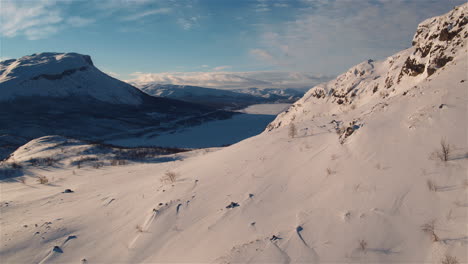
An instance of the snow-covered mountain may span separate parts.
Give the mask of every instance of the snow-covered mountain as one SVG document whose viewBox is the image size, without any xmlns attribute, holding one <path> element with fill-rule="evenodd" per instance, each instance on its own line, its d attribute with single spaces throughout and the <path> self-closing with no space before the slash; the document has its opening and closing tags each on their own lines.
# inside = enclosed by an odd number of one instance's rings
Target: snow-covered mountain
<svg viewBox="0 0 468 264">
<path fill-rule="evenodd" d="M 242 89 L 234 89 L 234 91 L 241 93 L 250 94 L 256 96 L 262 97 L 268 100 L 274 101 L 276 100 L 282 102 L 288 102 L 286 101 L 294 102 L 301 98 L 309 88 L 246 88 Z"/>
<path fill-rule="evenodd" d="M 29 152 L 22 148 L 3 164 L 4 168 L 24 173 L 23 178 L 10 178 L 1 183 L 1 233 L 0 258 L 7 263 L 114 263 L 438 263 L 467 263 L 468 223 L 467 177 L 468 163 L 467 121 L 468 105 L 467 46 L 468 3 L 444 15 L 427 20 L 420 25 L 414 39 L 414 46 L 381 62 L 365 61 L 332 81 L 313 88 L 304 97 L 276 119 L 264 133 L 226 148 L 203 150 L 167 157 L 170 162 L 158 163 L 135 163 L 125 166 L 110 166 L 99 169 L 81 168 L 66 161 L 49 166 L 31 166 L 26 156 L 30 153 L 45 159 L 59 153 L 50 141 L 44 139 L 31 142 Z M 66 143 L 60 153 L 69 153 Z"/>
<path fill-rule="evenodd" d="M 20 97 L 55 97 L 59 98 L 72 96 L 75 97 L 90 97 L 94 99 L 108 103 L 117 104 L 121 104 L 138 105 L 143 103 L 144 94 L 130 85 L 126 83 L 113 78 L 102 72 L 94 66 L 90 56 L 73 53 L 39 53 L 17 59 L 6 60 L 0 62 L 0 101 L 10 101 Z"/>
<path fill-rule="evenodd" d="M 230 117 L 232 113 L 218 111 L 214 108 L 167 98 L 153 97 L 126 83 L 108 76 L 95 67 L 89 56 L 73 53 L 42 53 L 11 60 L 0 62 L 0 134 L 2 138 L 0 142 L 0 159 L 18 146 L 18 142 L 25 143 L 34 138 L 47 135 L 56 134 L 81 138 L 91 140 L 102 140 L 125 135 L 129 136 L 146 132 L 151 132 L 155 134 L 159 131 L 166 131 L 196 124 L 206 121 Z"/>
<path fill-rule="evenodd" d="M 146 93 L 155 96 L 175 99 L 217 107 L 227 107 L 233 109 L 239 109 L 253 104 L 272 103 L 293 103 L 305 94 L 305 90 L 297 89 L 281 89 L 277 88 L 265 89 L 252 88 L 228 90 L 201 87 L 186 85 L 160 84 L 156 83 L 131 83 Z"/>
<path fill-rule="evenodd" d="M 306 120 L 318 114 L 317 107 L 324 107 L 320 112 L 325 112 L 335 114 L 368 104 L 378 102 L 382 105 L 386 105 L 388 100 L 395 100 L 401 96 L 418 97 L 418 91 L 423 90 L 426 85 L 439 76 L 447 64 L 454 66 L 457 62 L 451 62 L 456 58 L 463 58 L 466 54 L 468 33 L 466 27 L 468 20 L 466 16 L 466 4 L 447 15 L 428 19 L 420 24 L 412 42 L 413 47 L 389 57 L 385 60 L 377 62 L 370 60 L 360 63 L 335 79 L 326 83 L 317 86 L 307 92 L 304 97 L 291 106 L 289 110 L 283 113 L 269 126 L 268 130 L 286 126 L 292 122 L 296 122 Z M 458 81 L 463 83 L 466 76 L 461 75 Z"/>
</svg>

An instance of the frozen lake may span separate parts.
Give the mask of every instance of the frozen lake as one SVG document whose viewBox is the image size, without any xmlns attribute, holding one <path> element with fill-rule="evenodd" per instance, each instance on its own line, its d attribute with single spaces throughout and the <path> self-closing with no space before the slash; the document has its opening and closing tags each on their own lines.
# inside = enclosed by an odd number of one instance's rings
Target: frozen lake
<svg viewBox="0 0 468 264">
<path fill-rule="evenodd" d="M 192 148 L 197 148 L 216 147 L 228 145 L 236 143 L 244 139 L 260 134 L 270 122 L 274 120 L 277 114 L 285 110 L 291 104 L 261 104 L 250 106 L 238 112 L 243 113 L 236 115 L 229 119 L 207 122 L 201 125 L 187 128 L 179 130 L 174 133 L 161 134 L 155 137 L 143 136 L 136 138 L 121 139 L 108 141 L 107 143 L 124 146 L 156 146 L 169 147 Z"/>
</svg>

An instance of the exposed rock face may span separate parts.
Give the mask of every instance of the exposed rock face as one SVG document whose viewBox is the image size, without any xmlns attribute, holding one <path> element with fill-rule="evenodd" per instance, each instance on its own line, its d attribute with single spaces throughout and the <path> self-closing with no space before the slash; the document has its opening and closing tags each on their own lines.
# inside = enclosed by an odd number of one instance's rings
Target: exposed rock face
<svg viewBox="0 0 468 264">
<path fill-rule="evenodd" d="M 466 43 L 467 33 L 466 26 L 468 22 L 467 11 L 467 6 L 463 5 L 455 9 L 446 15 L 441 16 L 429 19 L 420 24 L 412 42 L 415 49 L 413 54 L 409 57 L 404 66 L 399 77 L 399 81 L 404 75 L 415 76 L 423 74 L 426 70 L 428 77 L 451 61 L 458 51 L 462 50 Z"/>
</svg>

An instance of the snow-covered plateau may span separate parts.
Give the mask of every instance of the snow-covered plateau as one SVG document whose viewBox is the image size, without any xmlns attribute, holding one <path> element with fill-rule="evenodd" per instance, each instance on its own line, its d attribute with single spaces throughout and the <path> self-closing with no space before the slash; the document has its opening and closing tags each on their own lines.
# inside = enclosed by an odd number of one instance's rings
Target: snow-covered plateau
<svg viewBox="0 0 468 264">
<path fill-rule="evenodd" d="M 329 82 L 316 86 L 273 121 L 264 132 L 228 147 L 167 154 L 154 151 L 147 160 L 118 155 L 118 150 L 98 151 L 97 146 L 84 142 L 56 136 L 36 139 L 16 150 L 1 166 L 13 176 L 1 180 L 0 259 L 2 263 L 441 263 L 468 263 L 468 126 L 468 67 L 467 44 L 468 4 L 464 4 L 441 16 L 429 19 L 420 24 L 414 37 L 413 46 L 382 61 L 365 61 Z"/>
</svg>

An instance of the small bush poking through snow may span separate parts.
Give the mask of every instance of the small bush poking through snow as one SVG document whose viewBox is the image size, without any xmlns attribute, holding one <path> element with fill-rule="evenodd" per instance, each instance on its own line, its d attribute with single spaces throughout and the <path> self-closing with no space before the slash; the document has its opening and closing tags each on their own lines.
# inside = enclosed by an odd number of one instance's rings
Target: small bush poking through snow
<svg viewBox="0 0 468 264">
<path fill-rule="evenodd" d="M 440 143 L 440 149 L 437 153 L 437 157 L 442 161 L 446 162 L 449 160 L 451 153 L 451 146 L 447 143 L 445 139 L 442 139 Z"/>
<path fill-rule="evenodd" d="M 104 163 L 102 162 L 94 162 L 93 164 L 93 168 L 98 169 L 104 166 Z"/>
<path fill-rule="evenodd" d="M 427 181 L 427 185 L 429 190 L 432 191 L 436 192 L 438 189 L 437 187 L 432 180 L 428 179 Z"/>
<path fill-rule="evenodd" d="M 167 171 L 165 174 L 165 175 L 162 179 L 163 182 L 167 182 L 174 183 L 176 181 L 177 175 L 176 173 L 171 171 Z"/>
<path fill-rule="evenodd" d="M 455 257 L 448 255 L 444 255 L 446 256 L 442 259 L 441 264 L 459 264 L 458 259 Z"/>
<path fill-rule="evenodd" d="M 11 168 L 14 169 L 21 169 L 22 167 L 22 165 L 18 163 L 14 162 L 12 163 L 11 164 Z"/>
<path fill-rule="evenodd" d="M 43 184 L 47 184 L 49 181 L 47 177 L 45 176 L 39 176 L 37 180 L 39 182 L 37 183 Z"/>
<path fill-rule="evenodd" d="M 136 225 L 136 227 L 135 227 L 138 233 L 139 231 L 140 233 L 143 232 L 143 227 L 140 225 Z"/>
<path fill-rule="evenodd" d="M 26 184 L 26 179 L 23 177 L 19 177 L 18 180 L 20 182 L 23 184 Z"/>
<path fill-rule="evenodd" d="M 431 236 L 432 241 L 435 242 L 439 241 L 439 237 L 435 234 L 435 220 L 433 220 L 426 223 L 421 226 L 421 230 L 425 233 Z"/>
<path fill-rule="evenodd" d="M 126 165 L 127 163 L 127 161 L 125 160 L 119 160 L 113 159 L 115 160 L 111 160 L 111 166 Z"/>
<path fill-rule="evenodd" d="M 366 251 L 367 247 L 368 244 L 366 243 L 368 242 L 363 239 L 362 239 L 360 240 L 359 241 L 359 249 L 362 251 Z"/>
<path fill-rule="evenodd" d="M 327 175 L 329 176 L 336 173 L 337 172 L 331 169 L 332 168 L 327 168 L 326 171 Z"/>
<path fill-rule="evenodd" d="M 79 159 L 72 161 L 71 165 L 75 165 L 79 168 L 81 168 L 84 163 L 96 161 L 99 159 L 96 157 L 80 157 Z"/>
<path fill-rule="evenodd" d="M 34 158 L 29 160 L 29 163 L 33 166 L 54 166 L 57 162 L 58 161 L 51 157 L 47 157 L 45 158 Z"/>
<path fill-rule="evenodd" d="M 288 134 L 290 138 L 292 138 L 296 137 L 297 133 L 297 129 L 294 123 L 290 123 L 289 128 Z"/>
</svg>

